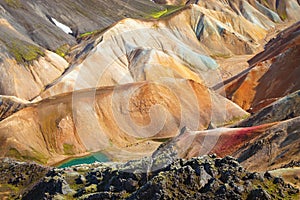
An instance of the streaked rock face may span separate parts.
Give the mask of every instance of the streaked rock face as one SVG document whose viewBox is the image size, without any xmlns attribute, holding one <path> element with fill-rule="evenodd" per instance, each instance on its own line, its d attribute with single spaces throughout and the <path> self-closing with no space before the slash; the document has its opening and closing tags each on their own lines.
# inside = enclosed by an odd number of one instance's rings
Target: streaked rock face
<svg viewBox="0 0 300 200">
<path fill-rule="evenodd" d="M 280 178 L 271 175 L 281 176 L 295 187 L 299 186 L 300 118 L 300 56 L 300 1 L 293 0 L 138 0 L 34 1 L 6 0 L 0 3 L 0 199 L 73 199 L 274 199 L 299 199 L 299 190 L 287 184 Z M 96 154 L 106 157 L 112 162 L 86 164 L 59 169 L 37 165 L 27 161 L 34 161 L 48 166 L 55 165 L 73 157 L 91 155 L 82 159 L 88 160 Z M 245 171 L 260 171 L 273 170 L 263 174 Z"/>
<path fill-rule="evenodd" d="M 99 41 L 92 49 L 85 59 L 79 63 L 75 63 L 61 78 L 51 85 L 52 86 L 40 95 L 43 98 L 62 93 L 80 89 L 136 82 L 147 80 L 158 80 L 166 77 L 191 79 L 209 86 L 212 86 L 222 81 L 218 65 L 210 56 L 217 57 L 223 57 L 237 55 L 251 54 L 257 51 L 258 43 L 266 34 L 266 30 L 237 15 L 231 8 L 228 8 L 228 12 L 218 11 L 195 5 L 190 5 L 174 15 L 155 21 L 151 21 L 128 19 L 120 21 L 95 39 L 95 41 Z"/>
<path fill-rule="evenodd" d="M 278 23 L 290 23 L 298 19 L 299 4 L 295 0 L 283 1 L 245 1 L 240 0 L 228 1 L 207 0 L 201 1 L 168 1 L 159 3 L 188 5 L 184 7 L 161 6 L 145 0 L 123 1 L 104 1 L 84 4 L 71 1 L 40 3 L 29 1 L 0 2 L 0 95 L 7 95 L 0 98 L 0 155 L 25 159 L 51 164 L 74 155 L 82 155 L 86 152 L 104 150 L 111 159 L 126 160 L 151 154 L 164 140 L 176 137 L 184 126 L 191 129 L 192 136 L 197 135 L 191 149 L 182 153 L 181 157 L 189 157 L 210 152 L 215 152 L 222 156 L 238 152 L 245 141 L 254 141 L 272 127 L 286 122 L 271 121 L 276 123 L 246 128 L 221 128 L 248 116 L 247 111 L 255 112 L 279 98 L 299 89 L 298 73 L 299 37 L 299 22 L 279 35 L 278 38 L 267 44 L 264 51 L 247 62 L 250 56 L 260 51 L 265 38 L 270 37 L 272 30 L 279 30 Z M 190 137 L 179 135 L 179 143 L 183 149 Z M 238 63 L 248 71 L 234 77 L 241 70 L 234 66 Z M 57 24 L 63 25 L 71 34 L 65 33 Z M 230 72 L 227 82 L 222 79 L 226 72 Z M 112 15 L 111 10 L 118 10 L 119 16 Z M 282 116 L 275 119 L 287 120 Z M 213 89 L 219 89 L 217 94 Z"/>
<path fill-rule="evenodd" d="M 149 150 L 153 150 L 156 144 L 150 141 L 154 140 L 173 137 L 177 135 L 182 126 L 187 126 L 197 130 L 206 129 L 210 123 L 220 125 L 245 117 L 247 113 L 223 97 L 211 91 L 199 83 L 182 79 L 175 79 L 162 82 L 144 82 L 114 87 L 100 88 L 96 90 L 91 90 L 66 94 L 49 98 L 33 104 L 28 104 L 26 108 L 0 122 L 0 130 L 3 138 L 1 154 L 10 156 L 12 149 L 19 152 L 20 156 L 27 156 L 36 157 L 35 153 L 39 151 L 41 162 L 49 159 L 49 163 L 55 161 L 53 157 L 58 154 L 62 155 L 67 153 L 78 154 L 86 151 L 107 150 L 112 147 L 126 150 L 129 146 L 136 143 L 141 146 L 150 140 Z M 134 157 L 134 151 L 128 148 L 129 153 Z M 145 154 L 150 152 L 145 149 Z M 185 91 L 186 95 L 182 96 Z"/>
<path fill-rule="evenodd" d="M 21 99 L 15 98 L 17 97 L 7 96 L 0 96 L 0 121 L 8 117 L 14 113 L 24 108 L 29 102 Z"/>
<path fill-rule="evenodd" d="M 42 90 L 49 84 L 62 75 L 62 74 L 68 66 L 68 64 L 63 58 L 56 54 L 47 50 L 42 57 L 41 55 L 37 60 L 33 60 L 27 63 L 19 63 L 15 60 L 9 56 L 5 55 L 0 52 L 1 59 L 0 70 L 0 93 L 5 95 L 16 96 L 20 98 L 29 100 L 34 98 L 39 95 Z"/>
<path fill-rule="evenodd" d="M 237 158 L 241 164 L 251 170 L 260 171 L 275 169 L 289 163 L 292 160 L 298 160 L 299 140 L 299 117 L 289 120 L 257 126 L 244 128 L 220 128 L 203 131 L 199 131 L 183 130 L 181 134 L 170 141 L 155 153 L 170 152 L 177 155 L 172 160 L 175 158 L 190 158 L 204 155 L 214 153 L 221 157 L 227 155 L 231 155 Z"/>
<path fill-rule="evenodd" d="M 229 98 L 246 110 L 250 110 L 251 112 L 255 112 L 282 97 L 300 89 L 300 83 L 297 76 L 300 74 L 300 60 L 299 56 L 300 52 L 300 38 L 299 31 L 300 23 L 298 22 L 275 38 L 265 46 L 265 51 L 264 51 L 253 58 L 248 62 L 254 67 L 241 76 L 235 79 L 226 86 L 226 93 Z"/>
<path fill-rule="evenodd" d="M 271 128 L 259 137 L 254 141 L 248 143 L 233 154 L 243 165 L 252 170 L 256 170 L 275 169 L 287 164 L 292 160 L 297 160 L 299 156 L 299 134 L 300 136 L 299 127 L 299 122 L 300 118 L 298 117 L 289 120 L 278 123 L 277 125 Z M 259 158 L 261 162 L 256 162 Z"/>
</svg>

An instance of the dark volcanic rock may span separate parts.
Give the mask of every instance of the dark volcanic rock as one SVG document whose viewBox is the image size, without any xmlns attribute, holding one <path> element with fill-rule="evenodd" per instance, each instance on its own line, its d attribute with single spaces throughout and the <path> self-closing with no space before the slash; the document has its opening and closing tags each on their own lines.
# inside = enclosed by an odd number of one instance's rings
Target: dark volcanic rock
<svg viewBox="0 0 300 200">
<path fill-rule="evenodd" d="M 256 170 L 261 171 L 275 169 L 287 164 L 293 160 L 298 160 L 299 155 L 300 141 L 300 117 L 296 117 L 288 120 L 277 123 L 262 134 L 254 140 L 243 145 L 239 150 L 232 154 L 234 157 L 238 158 L 238 161 L 245 167 L 249 170 Z M 276 114 L 277 110 L 271 113 L 275 113 L 273 114 L 280 116 L 280 113 Z"/>
<path fill-rule="evenodd" d="M 297 161 L 293 160 L 291 162 L 282 166 L 281 168 L 298 167 L 300 167 L 300 160 Z"/>
<path fill-rule="evenodd" d="M 247 172 L 233 157 L 217 158 L 214 155 L 195 158 L 188 160 L 176 159 L 171 163 L 155 171 L 146 174 L 141 168 L 148 159 L 144 159 L 123 164 L 113 163 L 97 163 L 89 165 L 83 165 L 75 166 L 63 169 L 54 169 L 49 172 L 44 179 L 31 190 L 24 195 L 24 199 L 37 199 L 61 197 L 65 195 L 69 197 L 87 199 L 190 199 L 246 199 L 267 199 L 279 197 L 276 191 L 281 191 L 282 195 L 296 197 L 298 190 L 286 184 L 279 178 L 275 178 L 270 175 L 264 177 L 257 173 Z M 84 181 L 78 181 L 78 178 L 82 180 L 84 176 Z"/>
<path fill-rule="evenodd" d="M 21 195 L 25 190 L 29 190 L 41 179 L 46 175 L 50 168 L 46 167 L 33 163 L 17 162 L 8 158 L 0 159 L 0 199 L 6 199 L 8 193 L 11 198 L 15 198 Z"/>
<path fill-rule="evenodd" d="M 256 199 L 265 200 L 269 200 L 273 199 L 271 197 L 265 190 L 261 189 L 255 189 L 251 191 L 247 198 L 247 200 L 258 200 Z"/>
<path fill-rule="evenodd" d="M 282 98 L 268 106 L 262 109 L 261 110 L 250 117 L 241 122 L 234 126 L 235 127 L 246 127 L 255 126 L 263 124 L 281 121 L 293 118 L 300 116 L 300 91 L 296 91 L 296 92 Z"/>
</svg>

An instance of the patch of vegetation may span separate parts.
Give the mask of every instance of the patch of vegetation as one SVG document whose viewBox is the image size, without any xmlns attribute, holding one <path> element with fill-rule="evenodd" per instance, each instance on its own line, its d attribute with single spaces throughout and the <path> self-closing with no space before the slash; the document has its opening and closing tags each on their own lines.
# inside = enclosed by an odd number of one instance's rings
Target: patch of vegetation
<svg viewBox="0 0 300 200">
<path fill-rule="evenodd" d="M 37 46 L 19 39 L 15 38 L 10 38 L 9 40 L 5 41 L 3 41 L 5 45 L 8 49 L 12 56 L 15 58 L 18 63 L 23 64 L 27 64 L 35 60 L 36 60 L 41 56 L 45 56 L 43 49 Z"/>
<path fill-rule="evenodd" d="M 160 26 L 156 23 L 155 22 L 152 26 L 153 29 L 158 29 L 159 27 Z"/>
<path fill-rule="evenodd" d="M 173 138 L 155 138 L 157 139 L 153 139 L 151 140 L 155 142 L 159 142 L 163 143 L 168 141 Z"/>
<path fill-rule="evenodd" d="M 24 153 L 22 154 L 15 148 L 10 148 L 8 152 L 5 156 L 14 158 L 18 160 L 24 161 L 28 161 L 29 160 L 34 161 L 38 163 L 44 164 L 46 163 L 48 159 L 43 156 L 44 155 L 34 150 L 33 149 L 33 153 L 32 153 L 28 151 L 24 151 Z"/>
<path fill-rule="evenodd" d="M 35 150 L 31 148 L 31 151 L 24 151 L 24 154 L 22 156 L 22 160 L 25 161 L 34 161 L 38 163 L 43 164 L 47 163 L 48 160 L 42 153 Z"/>
<path fill-rule="evenodd" d="M 55 50 L 55 53 L 64 58 L 69 51 L 70 47 L 68 44 L 65 44 L 59 47 Z"/>
<path fill-rule="evenodd" d="M 109 146 L 112 147 L 114 146 L 113 143 L 112 139 L 109 139 Z"/>
<path fill-rule="evenodd" d="M 21 4 L 20 0 L 5 0 L 6 4 L 11 7 L 14 8 L 21 8 L 22 6 L 22 2 Z"/>
<path fill-rule="evenodd" d="M 21 159 L 22 157 L 22 156 L 18 150 L 14 148 L 10 148 L 7 154 L 5 155 L 8 157 L 12 157 L 17 159 Z"/>
<path fill-rule="evenodd" d="M 95 34 L 97 31 L 91 31 L 89 32 L 83 33 L 79 35 L 80 38 L 84 37 Z"/>
<path fill-rule="evenodd" d="M 284 10 L 284 12 L 280 14 L 280 16 L 283 21 L 287 19 L 288 17 L 287 18 L 287 14 Z"/>
<path fill-rule="evenodd" d="M 213 59 L 220 58 L 225 58 L 226 59 L 231 57 L 231 55 L 229 54 L 215 53 L 217 54 L 213 54 L 209 56 L 213 58 Z"/>
<path fill-rule="evenodd" d="M 248 114 L 244 114 L 246 115 L 240 116 L 242 117 L 236 116 L 226 121 L 222 124 L 218 124 L 217 127 L 231 125 L 246 119 L 251 115 Z"/>
<path fill-rule="evenodd" d="M 17 187 L 11 184 L 0 184 L 0 198 L 7 199 L 9 200 L 16 199 L 16 198 L 19 194 L 20 188 Z"/>
<path fill-rule="evenodd" d="M 157 19 L 168 16 L 173 13 L 183 8 L 185 6 L 165 6 L 167 7 L 163 10 L 158 11 L 154 12 L 153 11 L 150 15 L 151 18 Z"/>
<path fill-rule="evenodd" d="M 287 192 L 289 191 L 285 191 L 280 188 L 283 186 L 280 184 L 274 184 L 273 180 L 271 180 L 265 179 L 263 183 L 260 182 L 256 180 L 253 181 L 253 184 L 256 189 L 261 188 L 265 190 L 269 194 L 279 194 L 280 189 L 283 196 L 288 197 L 290 197 L 287 199 L 299 199 L 300 194 L 299 193 L 293 194 L 292 195 Z"/>
<path fill-rule="evenodd" d="M 67 155 L 74 155 L 74 146 L 70 144 L 65 144 L 67 143 L 63 144 L 64 153 Z"/>
<path fill-rule="evenodd" d="M 96 36 L 104 32 L 109 29 L 109 27 L 105 27 L 105 28 L 98 30 L 91 31 L 79 34 L 79 35 L 77 39 L 81 39 L 91 36 Z"/>
</svg>

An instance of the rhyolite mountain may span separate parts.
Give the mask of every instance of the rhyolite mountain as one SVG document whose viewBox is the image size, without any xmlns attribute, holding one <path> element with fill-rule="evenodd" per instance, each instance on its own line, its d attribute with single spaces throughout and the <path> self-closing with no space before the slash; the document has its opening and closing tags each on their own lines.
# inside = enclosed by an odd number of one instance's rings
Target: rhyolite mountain
<svg viewBox="0 0 300 200">
<path fill-rule="evenodd" d="M 265 38 L 278 22 L 283 27 L 283 21 L 288 20 L 285 24 L 293 22 L 294 18 L 277 20 L 266 17 L 265 13 L 245 2 L 241 4 L 249 7 L 241 7 L 239 12 L 234 5 L 242 2 L 228 3 L 216 0 L 214 8 L 206 1 L 190 4 L 155 19 L 140 19 L 126 18 L 113 24 L 105 30 L 92 32 L 75 37 L 60 30 L 62 35 L 77 39 L 78 44 L 74 46 L 64 55 L 59 51 L 55 52 L 45 44 L 41 44 L 30 35 L 28 41 L 41 52 L 32 60 L 26 60 L 28 50 L 9 48 L 4 52 L 11 57 L 3 59 L 7 73 L 3 73 L 3 84 L 7 83 L 6 78 L 13 82 L 6 89 L 14 89 L 13 93 L 3 91 L 3 95 L 14 95 L 30 102 L 20 104 L 15 100 L 5 96 L 3 97 L 7 103 L 1 105 L 3 111 L 0 126 L 3 139 L 1 153 L 3 155 L 24 158 L 28 157 L 44 163 L 53 163 L 71 155 L 76 155 L 91 151 L 104 150 L 108 148 L 107 152 L 113 152 L 114 147 L 123 151 L 125 147 L 135 146 L 128 152 L 137 151 L 137 147 L 145 149 L 145 156 L 153 151 L 159 143 L 144 147 L 148 140 L 169 138 L 178 135 L 182 127 L 186 126 L 194 130 L 206 130 L 210 125 L 221 126 L 247 117 L 247 113 L 220 95 L 230 96 L 227 84 L 215 92 L 210 88 L 222 82 L 228 66 L 226 58 L 230 59 L 231 65 L 246 59 L 260 50 Z M 42 68 L 36 66 L 42 63 L 49 64 L 52 59 L 46 59 L 47 52 L 56 56 L 56 69 L 63 66 L 59 73 L 53 74 L 54 70 L 48 67 Z M 11 13 L 17 12 L 23 16 L 30 2 L 25 3 L 18 6 L 7 3 L 3 6 Z M 51 22 L 56 19 L 72 28 L 71 24 L 46 10 L 43 19 L 48 21 L 49 26 L 60 29 Z M 12 27 L 19 24 L 7 21 L 7 27 L 3 26 L 4 30 L 13 30 L 27 37 L 29 32 L 19 32 Z M 23 73 L 16 72 L 17 76 L 9 73 L 11 69 L 27 71 L 29 78 Z M 151 108 L 156 106 L 163 106 L 168 115 Z M 233 96 L 232 100 L 244 109 L 249 110 Z M 232 76 L 242 69 L 229 69 Z M 148 17 L 155 16 L 163 10 L 150 13 Z M 131 2 L 128 10 L 140 4 Z M 8 64 L 11 60 L 18 66 L 13 68 Z M 11 14 L 11 18 L 19 19 L 18 14 Z M 26 43 L 18 42 L 21 46 L 32 47 Z M 70 9 L 68 3 L 66 8 L 62 5 L 59 9 Z M 29 80 L 40 83 L 38 87 Z M 37 5 L 41 11 L 44 4 Z M 165 11 L 169 12 L 170 8 L 166 6 Z M 244 14 L 254 12 L 253 16 Z M 272 11 L 274 15 L 280 18 L 278 14 Z M 141 137 L 146 139 L 138 142 Z M 154 4 L 155 8 L 162 8 Z M 22 75 L 23 79 L 17 77 Z"/>
<path fill-rule="evenodd" d="M 39 94 L 44 88 L 44 87 L 60 77 L 68 66 L 68 63 L 59 56 L 64 56 L 71 46 L 76 45 L 82 34 L 102 30 L 113 23 L 126 17 L 150 17 L 151 13 L 163 10 L 162 6 L 159 6 L 146 0 L 122 1 L 115 0 L 113 1 L 56 1 L 46 2 L 44 1 L 0 0 L 0 13 L 1 21 L 0 25 L 1 63 L 0 88 L 1 94 L 16 96 L 28 100 L 33 98 Z M 71 34 L 66 33 L 54 23 L 54 20 L 65 25 L 71 29 Z M 22 88 L 26 84 L 26 89 Z M 17 66 L 13 68 L 10 66 Z"/>
<path fill-rule="evenodd" d="M 299 1 L 293 0 L 253 0 L 151 1 L 147 0 L 109 1 L 44 1 L 0 0 L 0 158 L 0 173 L 5 175 L 0 177 L 0 198 L 47 199 L 67 198 L 94 199 L 180 199 L 184 198 L 201 199 L 299 199 L 299 158 L 300 148 L 299 89 L 300 9 Z M 100 150 L 113 162 L 105 164 L 82 165 L 61 169 L 49 167 L 69 158 L 86 155 Z M 284 180 L 273 176 L 282 176 Z"/>
</svg>

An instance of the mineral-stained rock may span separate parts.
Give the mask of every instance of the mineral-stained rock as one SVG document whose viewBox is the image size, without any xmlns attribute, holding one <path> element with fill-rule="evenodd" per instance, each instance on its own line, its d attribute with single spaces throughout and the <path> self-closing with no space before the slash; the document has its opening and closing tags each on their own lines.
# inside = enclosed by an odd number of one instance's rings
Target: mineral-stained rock
<svg viewBox="0 0 300 200">
<path fill-rule="evenodd" d="M 177 135 L 182 126 L 188 126 L 195 130 L 206 129 L 210 123 L 220 125 L 245 117 L 247 113 L 223 97 L 211 91 L 203 85 L 191 80 L 174 79 L 160 82 L 143 82 L 113 87 L 107 87 L 65 94 L 53 97 L 31 104 L 8 118 L 0 122 L 1 144 L 1 156 L 5 155 L 17 158 L 34 158 L 40 162 L 48 162 L 58 161 L 66 156 L 79 154 L 88 151 L 106 150 L 113 159 L 118 153 L 109 152 L 128 151 L 127 156 L 139 155 L 141 157 L 149 154 L 157 148 L 157 142 L 151 140 L 169 138 Z M 143 151 L 136 150 L 143 147 Z M 129 159 L 120 157 L 119 159 Z"/>
<path fill-rule="evenodd" d="M 182 130 L 181 134 L 165 143 L 154 153 L 154 155 L 165 156 L 152 162 L 159 167 L 164 166 L 172 162 L 177 158 L 190 158 L 194 156 L 200 156 L 209 153 L 215 153 L 220 156 L 232 155 L 238 158 L 238 161 L 242 163 L 244 167 L 250 170 L 258 170 L 262 171 L 268 169 L 274 169 L 290 162 L 291 159 L 297 160 L 299 156 L 299 122 L 300 118 L 296 117 L 285 121 L 278 122 L 257 126 L 241 128 L 219 128 L 203 131 Z M 260 162 L 256 162 L 259 158 Z M 160 152 L 166 152 L 163 154 Z"/>
<path fill-rule="evenodd" d="M 300 117 L 296 117 L 279 123 L 276 125 L 270 128 L 263 134 L 262 134 L 254 140 L 246 144 L 232 155 L 238 158 L 241 163 L 250 170 L 259 170 L 274 169 L 280 167 L 285 164 L 287 164 L 292 160 L 297 160 L 299 156 L 300 141 Z M 255 162 L 258 158 L 261 162 Z"/>
<path fill-rule="evenodd" d="M 231 78 L 233 81 L 227 84 L 227 81 L 223 82 L 226 84 L 226 93 L 227 97 L 242 107 L 242 108 L 251 112 L 256 112 L 260 109 L 270 104 L 278 99 L 287 95 L 300 89 L 300 82 L 297 80 L 300 73 L 300 56 L 299 58 L 300 50 L 300 36 L 299 31 L 300 27 L 300 23 L 298 22 L 282 32 L 265 46 L 265 51 L 257 55 L 249 61 L 251 67 L 244 72 L 242 72 L 240 77 Z"/>
<path fill-rule="evenodd" d="M 258 111 L 250 117 L 244 120 L 233 126 L 234 127 L 248 127 L 260 125 L 275 122 L 281 121 L 294 118 L 300 116 L 300 91 L 297 91 L 280 99 L 276 101 L 270 105 Z"/>
<path fill-rule="evenodd" d="M 218 65 L 211 57 L 229 57 L 235 55 L 253 54 L 258 51 L 259 42 L 266 36 L 267 30 L 272 26 L 261 27 L 236 14 L 231 7 L 224 8 L 224 5 L 217 5 L 221 10 L 208 8 L 202 5 L 193 4 L 186 7 L 173 14 L 157 20 L 147 20 L 125 19 L 120 21 L 101 33 L 96 35 L 87 43 L 83 43 L 83 46 L 79 45 L 81 51 L 75 48 L 76 54 L 73 61 L 75 63 L 68 69 L 64 75 L 50 85 L 39 97 L 43 98 L 75 90 L 104 86 L 108 86 L 143 81 L 154 81 L 165 78 L 180 78 L 189 79 L 212 86 L 222 81 Z M 88 55 L 81 52 L 85 49 L 88 49 Z"/>
</svg>

